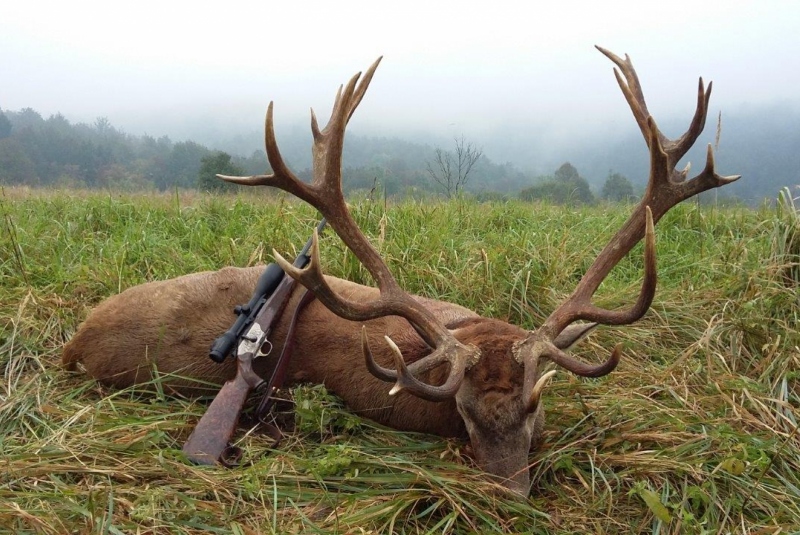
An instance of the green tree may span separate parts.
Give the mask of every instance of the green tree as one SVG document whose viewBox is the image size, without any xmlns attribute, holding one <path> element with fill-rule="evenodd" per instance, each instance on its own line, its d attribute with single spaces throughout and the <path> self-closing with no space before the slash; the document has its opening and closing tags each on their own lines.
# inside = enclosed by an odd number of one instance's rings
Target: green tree
<svg viewBox="0 0 800 535">
<path fill-rule="evenodd" d="M 44 120 L 40 114 L 29 106 L 17 112 L 13 113 L 12 117 L 14 126 L 17 131 L 21 130 L 25 128 L 41 126 L 44 122 Z"/>
<path fill-rule="evenodd" d="M 565 162 L 556 170 L 554 174 L 554 178 L 560 181 L 565 182 L 574 182 L 580 179 L 580 175 L 577 169 L 569 162 Z"/>
<path fill-rule="evenodd" d="M 17 140 L 12 137 L 0 139 L 0 184 L 15 184 L 38 185 L 38 180 L 34 164 L 26 153 L 24 148 Z"/>
<path fill-rule="evenodd" d="M 240 176 L 245 174 L 242 168 L 234 164 L 231 160 L 231 155 L 224 152 L 216 152 L 202 158 L 199 172 L 197 185 L 199 190 L 210 192 L 223 192 L 236 190 L 236 186 L 217 178 L 217 174 Z"/>
<path fill-rule="evenodd" d="M 12 129 L 12 125 L 10 121 L 6 115 L 0 109 L 0 139 L 8 138 L 11 134 Z"/>
<path fill-rule="evenodd" d="M 592 204 L 595 200 L 594 196 L 587 181 L 581 176 L 576 168 L 567 161 L 558 168 L 554 175 L 555 180 L 562 184 L 566 184 L 568 191 L 568 202 L 583 204 Z"/>
<path fill-rule="evenodd" d="M 560 167 L 553 176 L 540 177 L 537 183 L 530 187 L 522 190 L 519 195 L 520 199 L 526 201 L 541 200 L 559 204 L 590 204 L 594 202 L 594 196 L 587 181 L 579 174 L 576 168 L 567 162 Z"/>
<path fill-rule="evenodd" d="M 610 172 L 603 186 L 601 193 L 601 197 L 606 200 L 617 202 L 627 202 L 635 198 L 633 185 L 623 174 Z"/>
<path fill-rule="evenodd" d="M 174 143 L 167 156 L 159 160 L 161 176 L 157 176 L 155 182 L 157 187 L 162 190 L 175 186 L 184 187 L 192 187 L 201 171 L 202 162 L 205 157 L 212 157 L 216 155 L 204 146 L 190 141 Z M 214 178 L 216 182 L 220 181 Z"/>
<path fill-rule="evenodd" d="M 113 133 L 115 129 L 113 127 L 107 117 L 98 117 L 94 124 L 94 128 L 99 134 L 104 136 Z"/>
</svg>

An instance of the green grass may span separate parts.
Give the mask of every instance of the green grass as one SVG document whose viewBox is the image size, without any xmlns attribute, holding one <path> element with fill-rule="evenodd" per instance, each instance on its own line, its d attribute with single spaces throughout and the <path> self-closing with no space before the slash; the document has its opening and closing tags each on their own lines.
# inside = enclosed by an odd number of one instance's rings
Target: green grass
<svg viewBox="0 0 800 535">
<path fill-rule="evenodd" d="M 92 307 L 108 296 L 142 282 L 231 265 L 269 262 L 272 246 L 289 255 L 305 241 L 316 215 L 302 204 L 262 194 L 217 199 L 188 193 L 157 195 L 6 190 L 0 198 L 0 530 L 17 533 L 461 533 L 484 532 L 565 533 L 796 533 L 800 528 L 800 323 L 798 214 L 789 197 L 779 209 L 711 208 L 689 203 L 676 208 L 656 226 L 660 285 L 651 312 L 633 327 L 600 329 L 577 350 L 584 359 L 602 360 L 617 341 L 625 343 L 624 360 L 613 374 L 594 381 L 559 373 L 545 397 L 548 416 L 545 446 L 531 457 L 534 489 L 526 502 L 507 497 L 470 465 L 462 443 L 390 430 L 354 416 L 320 388 L 301 387 L 292 392 L 297 409 L 279 415 L 295 427 L 277 450 L 258 431 L 239 430 L 247 463 L 235 470 L 187 465 L 180 450 L 205 404 L 132 390 L 114 391 L 59 368 L 60 350 Z M 409 203 L 388 206 L 364 201 L 352 204 L 356 219 L 385 257 L 397 278 L 408 291 L 457 303 L 532 329 L 566 296 L 631 208 L 613 205 L 574 209 L 529 204 Z M 605 306 L 625 305 L 638 293 L 642 262 L 640 245 L 601 286 L 596 301 Z M 327 234 L 321 245 L 326 272 L 368 284 L 369 275 L 335 238 Z"/>
</svg>

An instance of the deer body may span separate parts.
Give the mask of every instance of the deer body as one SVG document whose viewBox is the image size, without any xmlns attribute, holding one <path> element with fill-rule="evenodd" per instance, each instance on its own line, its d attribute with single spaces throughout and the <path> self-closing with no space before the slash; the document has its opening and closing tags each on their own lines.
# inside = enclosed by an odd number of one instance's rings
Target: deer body
<svg viewBox="0 0 800 535">
<path fill-rule="evenodd" d="M 622 355 L 619 344 L 603 364 L 591 365 L 564 352 L 597 324 L 628 325 L 640 319 L 651 305 L 657 284 L 654 224 L 675 204 L 700 193 L 730 183 L 740 177 L 717 175 L 710 144 L 704 169 L 693 178 L 675 168 L 705 127 L 711 88 L 699 80 L 695 113 L 686 132 L 677 139 L 666 138 L 648 111 L 640 83 L 629 57 L 621 58 L 598 47 L 616 66 L 615 75 L 650 152 L 650 175 L 642 200 L 585 273 L 570 296 L 553 311 L 539 328 L 531 331 L 480 316 L 460 306 L 410 295 L 403 291 L 380 256 L 352 219 L 341 189 L 342 152 L 346 126 L 364 96 L 381 59 L 339 88 L 328 123 L 322 130 L 311 112 L 313 179 L 305 183 L 289 169 L 279 151 L 273 127 L 273 104 L 268 105 L 264 142 L 272 173 L 268 175 L 218 178 L 249 186 L 262 185 L 280 188 L 317 208 L 345 245 L 367 269 L 378 287 L 374 289 L 323 275 L 316 232 L 312 240 L 311 261 L 303 270 L 294 267 L 275 251 L 275 259 L 285 272 L 318 298 L 301 314 L 288 381 L 324 383 L 355 411 L 394 428 L 453 436 L 468 436 L 478 465 L 510 489 L 525 495 L 529 492 L 528 452 L 539 440 L 543 417 L 540 398 L 551 373 L 542 374 L 541 365 L 545 360 L 582 377 L 601 377 L 613 371 Z M 225 269 L 134 287 L 98 306 L 64 350 L 64 362 L 70 367 L 81 361 L 89 373 L 100 380 L 120 387 L 148 380 L 152 369 L 218 384 L 235 375 L 233 362 L 218 366 L 206 357 L 211 341 L 231 325 L 233 306 L 248 301 L 262 268 Z M 644 237 L 644 278 L 638 298 L 629 309 L 607 310 L 592 304 L 592 296 L 611 270 Z M 273 351 L 281 351 L 287 330 L 288 317 L 285 313 L 272 334 Z M 172 380 L 169 388 L 190 393 L 199 387 L 187 380 Z M 257 373 L 268 363 L 255 361 L 254 368 Z M 383 382 L 396 383 L 389 391 Z M 288 309 L 300 298 L 294 295 Z"/>
<path fill-rule="evenodd" d="M 67 368 L 75 369 L 79 363 L 93 377 L 107 385 L 122 388 L 151 381 L 155 372 L 162 376 L 164 387 L 173 392 L 188 395 L 207 394 L 236 374 L 236 365 L 232 358 L 218 365 L 207 357 L 211 342 L 232 324 L 234 306 L 248 301 L 263 266 L 247 268 L 224 268 L 218 271 L 191 274 L 166 281 L 152 282 L 133 287 L 108 299 L 95 308 L 63 350 L 63 361 Z M 360 325 L 335 315 L 318 301 L 312 301 L 302 313 L 294 336 L 296 341 L 287 377 L 289 384 L 307 383 L 322 384 L 341 397 L 353 411 L 389 427 L 450 437 L 466 438 L 467 434 L 454 399 L 431 402 L 406 393 L 390 397 L 384 383 L 371 375 L 362 361 Z M 445 323 L 453 327 L 457 337 L 479 346 L 496 345 L 496 337 L 507 338 L 508 352 L 489 351 L 481 367 L 472 368 L 471 374 L 491 376 L 499 396 L 510 395 L 521 386 L 521 367 L 511 356 L 510 344 L 525 337 L 526 330 L 497 320 L 484 318 L 457 304 L 415 297 Z M 389 335 L 412 363 L 431 351 L 405 319 L 395 316 L 387 316 L 366 322 L 369 336 L 375 340 L 375 358 L 382 365 L 391 366 L 390 349 L 378 341 Z M 327 276 L 332 287 L 353 299 L 374 299 L 378 289 Z M 282 350 L 288 328 L 289 314 L 283 314 L 270 337 L 273 357 Z M 254 362 L 254 370 L 264 377 L 275 360 L 263 356 Z M 444 370 L 435 369 L 425 375 L 425 380 L 434 383 L 442 382 Z M 294 310 L 301 293 L 299 288 L 291 298 L 286 310 Z M 482 388 L 487 391 L 492 384 L 482 376 Z"/>
<path fill-rule="evenodd" d="M 435 403 L 405 392 L 390 396 L 384 384 L 364 367 L 360 325 L 331 313 L 320 301 L 312 301 L 302 312 L 294 334 L 295 344 L 286 383 L 324 384 L 330 391 L 340 396 L 352 411 L 394 429 L 469 439 L 466 422 L 487 427 L 471 431 L 488 436 L 483 442 L 473 442 L 474 455 L 483 466 L 495 465 L 494 472 L 509 480 L 519 479 L 516 491 L 525 492 L 528 472 L 518 473 L 526 463 L 528 450 L 540 442 L 544 413 L 540 407 L 530 429 L 530 441 L 518 447 L 516 463 L 503 462 L 506 456 L 498 455 L 519 432 L 523 382 L 523 367 L 514 357 L 513 345 L 525 338 L 527 330 L 495 319 L 485 318 L 457 304 L 413 296 L 454 332 L 459 341 L 482 349 L 482 359 L 466 373 L 461 395 Z M 80 364 L 88 374 L 104 384 L 119 388 L 146 383 L 159 374 L 166 391 L 189 396 L 212 393 L 237 372 L 233 358 L 218 365 L 207 356 L 213 339 L 228 328 L 234 319 L 233 306 L 248 301 L 264 266 L 245 268 L 231 267 L 138 285 L 108 299 L 95 308 L 63 350 L 63 364 L 73 371 Z M 373 355 L 380 365 L 389 366 L 392 362 L 391 349 L 379 342 L 387 335 L 395 342 L 410 364 L 430 355 L 431 349 L 405 319 L 397 316 L 386 316 L 365 322 L 368 335 L 376 349 Z M 333 289 L 352 300 L 374 299 L 379 290 L 333 277 L 325 277 Z M 290 314 L 283 314 L 270 337 L 273 347 L 271 355 L 279 355 L 286 339 Z M 587 333 L 591 326 L 569 329 L 558 341 L 566 349 Z M 447 370 L 440 367 L 420 375 L 420 379 L 433 384 L 443 383 Z M 267 378 L 275 359 L 261 357 L 254 362 L 254 371 Z M 296 289 L 285 310 L 293 310 L 301 296 L 301 289 Z"/>
</svg>

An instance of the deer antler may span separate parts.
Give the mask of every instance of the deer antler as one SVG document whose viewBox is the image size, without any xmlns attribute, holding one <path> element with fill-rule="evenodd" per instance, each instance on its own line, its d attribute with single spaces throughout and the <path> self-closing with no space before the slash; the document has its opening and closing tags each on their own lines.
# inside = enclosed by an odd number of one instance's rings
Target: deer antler
<svg viewBox="0 0 800 535">
<path fill-rule="evenodd" d="M 586 320 L 609 325 L 629 324 L 643 317 L 652 302 L 656 286 L 656 264 L 653 226 L 669 209 L 693 195 L 738 180 L 739 176 L 720 176 L 715 172 L 712 148 L 708 146 L 706 167 L 699 174 L 687 181 L 689 166 L 680 172 L 675 169 L 678 162 L 692 146 L 704 128 L 711 91 L 711 83 L 705 90 L 702 77 L 699 82 L 696 110 L 688 130 L 676 140 L 671 140 L 662 134 L 648 111 L 641 86 L 630 58 L 626 55 L 624 60 L 602 48 L 596 47 L 618 67 L 614 72 L 619 85 L 642 132 L 650 153 L 650 174 L 644 197 L 629 218 L 601 252 L 568 299 L 553 311 L 540 328 L 533 331 L 516 347 L 518 358 L 524 361 L 526 373 L 524 390 L 530 398 L 536 383 L 536 363 L 539 357 L 547 358 L 578 375 L 596 377 L 610 373 L 616 366 L 621 355 L 619 344 L 605 363 L 595 366 L 584 363 L 556 348 L 552 342 L 558 334 L 575 321 Z M 645 234 L 645 276 L 639 296 L 632 309 L 621 311 L 603 309 L 591 304 L 591 297 L 613 268 Z"/>
<path fill-rule="evenodd" d="M 275 260 L 288 274 L 314 293 L 319 300 L 334 313 L 349 320 L 362 321 L 389 315 L 397 315 L 406 318 L 434 351 L 426 357 L 406 367 L 399 349 L 387 336 L 387 342 L 392 350 L 397 371 L 380 367 L 374 360 L 365 333 L 361 338 L 368 369 L 379 379 L 397 382 L 389 393 L 394 394 L 403 389 L 425 399 L 436 401 L 452 397 L 457 391 L 463 379 L 466 368 L 480 358 L 477 347 L 462 345 L 434 315 L 401 289 L 377 251 L 362 233 L 347 209 L 341 186 L 342 152 L 346 125 L 362 99 L 380 61 L 380 57 L 366 72 L 359 84 L 360 73 L 353 76 L 344 88 L 339 88 L 328 124 L 320 131 L 313 109 L 311 113 L 311 126 L 313 134 L 313 179 L 311 184 L 303 183 L 288 169 L 279 152 L 273 126 L 273 104 L 269 104 L 265 127 L 265 141 L 267 156 L 273 171 L 271 175 L 244 177 L 218 176 L 224 180 L 238 184 L 274 186 L 301 198 L 319 210 L 342 240 L 368 270 L 376 282 L 380 291 L 379 298 L 371 302 L 355 302 L 335 293 L 324 279 L 319 257 L 318 236 L 314 233 L 309 266 L 298 270 L 274 250 Z M 449 374 L 444 384 L 437 386 L 425 384 L 414 377 L 446 362 L 450 364 Z"/>
</svg>

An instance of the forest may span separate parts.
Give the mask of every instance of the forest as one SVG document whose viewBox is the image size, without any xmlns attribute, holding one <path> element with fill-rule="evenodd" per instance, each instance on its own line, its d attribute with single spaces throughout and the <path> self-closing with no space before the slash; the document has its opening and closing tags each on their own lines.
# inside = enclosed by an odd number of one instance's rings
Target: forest
<svg viewBox="0 0 800 535">
<path fill-rule="evenodd" d="M 382 194 L 398 198 L 466 194 L 481 200 L 518 198 L 524 200 L 544 199 L 557 203 L 591 203 L 598 199 L 623 200 L 639 191 L 646 180 L 647 154 L 642 148 L 640 134 L 627 130 L 612 138 L 580 143 L 564 154 L 544 154 L 535 147 L 515 159 L 526 164 L 496 163 L 484 149 L 463 137 L 440 144 L 413 142 L 396 137 L 349 135 L 344 153 L 344 188 L 348 194 L 379 190 Z M 227 187 L 213 178 L 215 174 L 259 174 L 267 171 L 265 153 L 249 142 L 220 139 L 207 145 L 190 140 L 175 141 L 164 135 L 130 135 L 100 116 L 93 124 L 71 122 L 60 113 L 46 118 L 30 107 L 18 111 L 0 110 L 0 185 L 25 185 L 35 187 L 102 188 L 130 191 L 185 189 L 223 190 Z M 756 206 L 766 200 L 773 201 L 782 188 L 800 185 L 800 115 L 789 109 L 771 108 L 767 110 L 746 109 L 726 118 L 722 144 L 717 138 L 717 161 L 728 174 L 742 174 L 744 178 L 727 189 L 722 200 Z M 301 177 L 310 177 L 310 135 L 303 129 L 297 128 L 281 136 L 281 149 L 286 160 Z M 704 163 L 702 147 L 689 154 L 696 168 Z M 464 177 L 460 160 L 463 154 L 475 158 Z"/>
</svg>

